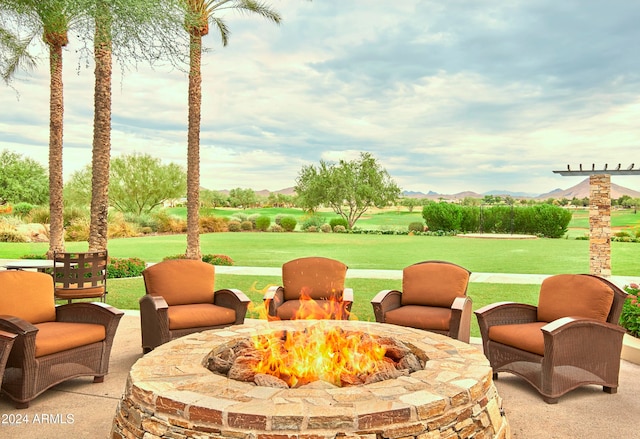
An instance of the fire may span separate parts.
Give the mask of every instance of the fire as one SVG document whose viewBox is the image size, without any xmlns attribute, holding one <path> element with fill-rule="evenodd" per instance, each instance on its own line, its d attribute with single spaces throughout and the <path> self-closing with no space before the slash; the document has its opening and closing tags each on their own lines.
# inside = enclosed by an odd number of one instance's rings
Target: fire
<svg viewBox="0 0 640 439">
<path fill-rule="evenodd" d="M 332 300 L 323 305 L 305 296 L 304 303 L 296 315 L 296 320 L 318 319 L 317 323 L 305 326 L 299 330 L 280 331 L 254 336 L 253 341 L 254 347 L 260 354 L 260 359 L 254 368 L 255 373 L 262 373 L 274 376 L 284 381 L 291 387 L 298 387 L 307 383 L 320 380 L 339 386 L 343 384 L 352 384 L 358 381 L 358 377 L 375 372 L 381 362 L 387 362 L 385 355 L 386 349 L 376 342 L 375 338 L 361 332 L 349 332 L 333 325 L 324 324 L 326 320 L 340 312 L 340 305 Z"/>
</svg>

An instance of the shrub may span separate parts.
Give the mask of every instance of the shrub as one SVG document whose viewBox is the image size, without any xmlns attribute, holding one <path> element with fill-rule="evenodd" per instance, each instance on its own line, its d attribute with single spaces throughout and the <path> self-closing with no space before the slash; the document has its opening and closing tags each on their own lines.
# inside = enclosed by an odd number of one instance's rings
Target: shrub
<svg viewBox="0 0 640 439">
<path fill-rule="evenodd" d="M 332 230 L 332 228 L 330 224 L 325 224 L 327 223 L 323 224 L 322 225 L 320 228 L 321 231 L 325 233 L 330 233 Z"/>
<path fill-rule="evenodd" d="M 122 238 L 138 236 L 141 233 L 139 233 L 137 224 L 127 222 L 124 218 L 124 214 L 118 213 L 108 222 L 107 232 L 109 238 Z"/>
<path fill-rule="evenodd" d="M 186 224 L 186 220 L 175 216 L 170 215 L 166 210 L 159 210 L 154 216 L 157 222 L 157 231 L 160 233 L 182 233 L 186 232 L 187 225 Z"/>
<path fill-rule="evenodd" d="M 87 241 L 89 236 L 89 231 L 90 223 L 89 218 L 77 218 L 72 221 L 65 229 L 65 240 L 72 242 Z"/>
<path fill-rule="evenodd" d="M 424 231 L 424 227 L 423 223 L 419 222 L 413 222 L 408 225 L 408 231 L 411 232 L 422 232 Z"/>
<path fill-rule="evenodd" d="M 241 231 L 241 224 L 239 221 L 235 220 L 230 220 L 227 224 L 227 228 L 229 232 L 237 232 Z"/>
<path fill-rule="evenodd" d="M 119 258 L 109 257 L 107 265 L 107 278 L 118 278 L 137 277 L 141 275 L 146 266 L 145 262 L 138 258 Z"/>
<path fill-rule="evenodd" d="M 221 254 L 202 254 L 202 261 L 209 263 L 213 265 L 224 266 L 231 266 L 235 264 L 231 257 Z"/>
<path fill-rule="evenodd" d="M 13 243 L 21 243 L 26 242 L 26 238 L 21 234 L 14 230 L 7 229 L 5 230 L 0 230 L 0 242 Z"/>
<path fill-rule="evenodd" d="M 242 231 L 249 231 L 253 230 L 253 224 L 250 220 L 246 220 L 241 222 L 240 227 Z"/>
<path fill-rule="evenodd" d="M 297 223 L 296 219 L 292 216 L 285 216 L 281 218 L 280 226 L 287 232 L 291 232 L 294 231 L 295 227 L 296 227 Z"/>
<path fill-rule="evenodd" d="M 32 204 L 24 202 L 16 203 L 13 207 L 13 214 L 22 218 L 26 217 L 31 211 L 35 206 Z"/>
<path fill-rule="evenodd" d="M 29 213 L 25 219 L 25 221 L 32 223 L 49 224 L 50 220 L 49 209 L 48 207 L 39 206 L 33 208 Z"/>
<path fill-rule="evenodd" d="M 255 223 L 255 227 L 257 230 L 264 231 L 268 230 L 269 226 L 271 225 L 271 221 L 270 217 L 265 215 L 262 215 L 257 217 Z"/>
<path fill-rule="evenodd" d="M 455 204 L 443 202 L 431 202 L 424 206 L 422 211 L 422 215 L 426 223 L 430 230 L 440 230 L 448 232 L 449 231 L 461 230 L 462 214 L 461 207 Z"/>
<path fill-rule="evenodd" d="M 312 225 L 312 226 L 307 227 L 306 231 L 309 232 L 310 232 L 314 233 L 318 231 L 318 228 L 317 227 Z"/>
<path fill-rule="evenodd" d="M 63 216 L 63 220 L 65 228 L 66 227 L 71 224 L 74 220 L 79 219 L 85 219 L 90 218 L 90 211 L 86 208 L 75 206 L 64 207 Z M 135 221 L 129 221 L 132 222 L 137 222 Z"/>
<path fill-rule="evenodd" d="M 248 216 L 247 220 L 251 222 L 252 224 L 252 230 L 255 230 L 256 228 L 256 222 L 257 218 L 261 215 L 257 214 L 252 214 Z"/>
<path fill-rule="evenodd" d="M 274 219 L 274 223 L 278 225 L 282 224 L 281 223 L 282 218 L 286 215 L 283 214 L 277 214 Z"/>
<path fill-rule="evenodd" d="M 308 229 L 313 226 L 316 230 L 320 227 L 326 222 L 325 218 L 318 215 L 312 215 L 306 218 L 305 218 L 301 226 L 301 229 L 305 231 L 309 231 Z"/>
<path fill-rule="evenodd" d="M 213 216 L 208 216 L 204 217 L 201 217 L 199 221 L 201 233 L 210 233 L 223 232 L 227 230 L 227 221 L 225 218 Z"/>
<path fill-rule="evenodd" d="M 331 229 L 335 231 L 335 227 L 338 226 L 343 226 L 345 229 L 348 228 L 348 224 L 347 220 L 341 217 L 336 217 L 338 218 L 332 218 L 329 223 L 331 227 Z"/>
<path fill-rule="evenodd" d="M 249 215 L 246 214 L 241 212 L 236 212 L 229 218 L 232 220 L 239 221 L 237 222 L 242 223 L 244 221 L 249 220 Z"/>
<path fill-rule="evenodd" d="M 272 232 L 284 232 L 284 230 L 282 226 L 278 224 L 274 224 L 270 226 L 269 231 Z"/>
<path fill-rule="evenodd" d="M 338 233 L 345 233 L 347 228 L 341 225 L 337 225 L 333 228 L 333 232 Z"/>
<path fill-rule="evenodd" d="M 624 288 L 628 294 L 629 294 L 623 305 L 622 312 L 620 318 L 620 325 L 626 329 L 629 334 L 635 337 L 640 337 L 640 285 L 632 283 Z"/>
</svg>

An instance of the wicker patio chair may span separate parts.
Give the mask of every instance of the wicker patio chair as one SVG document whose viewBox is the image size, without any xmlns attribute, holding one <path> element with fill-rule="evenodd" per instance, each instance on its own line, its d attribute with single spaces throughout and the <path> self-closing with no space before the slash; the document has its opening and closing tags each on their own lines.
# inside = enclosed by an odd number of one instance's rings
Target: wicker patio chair
<svg viewBox="0 0 640 439">
<path fill-rule="evenodd" d="M 387 323 L 421 329 L 442 334 L 468 343 L 470 339 L 470 327 L 472 312 L 472 300 L 467 295 L 467 289 L 471 271 L 450 262 L 430 260 L 417 263 L 403 269 L 402 291 L 394 290 L 381 290 L 371 301 L 376 321 L 380 323 Z"/>
<path fill-rule="evenodd" d="M 340 261 L 323 257 L 305 257 L 289 261 L 282 265 L 282 285 L 269 287 L 263 298 L 268 320 L 289 320 L 299 318 L 323 318 L 343 320 L 349 319 L 353 298 L 353 289 L 344 287 L 348 267 Z"/>
<path fill-rule="evenodd" d="M 601 277 L 584 274 L 562 274 L 549 277 L 543 281 L 540 289 L 538 306 L 508 302 L 502 302 L 486 306 L 476 311 L 485 353 L 493 369 L 494 379 L 500 371 L 519 375 L 537 389 L 546 403 L 557 403 L 559 397 L 580 386 L 590 384 L 601 385 L 606 393 L 617 393 L 621 348 L 625 330 L 618 324 L 622 307 L 627 294 L 611 282 Z"/>
<path fill-rule="evenodd" d="M 148 353 L 156 347 L 176 338 L 197 332 L 245 323 L 244 321 L 250 300 L 242 291 L 235 289 L 224 289 L 214 290 L 215 272 L 214 265 L 197 260 L 178 259 L 164 261 L 150 266 L 143 271 L 146 294 L 139 300 L 140 308 L 142 343 L 143 353 Z"/>
<path fill-rule="evenodd" d="M 17 408 L 26 408 L 34 398 L 58 383 L 81 376 L 94 376 L 94 382 L 102 382 L 108 371 L 110 353 L 117 327 L 124 312 L 102 303 L 74 303 L 55 306 L 53 278 L 49 274 L 24 271 L 2 271 L 0 275 L 0 329 L 17 334 L 15 341 L 8 358 L 1 390 L 13 400 Z"/>
<path fill-rule="evenodd" d="M 13 345 L 14 341 L 18 334 L 11 333 L 4 331 L 0 330 L 0 385 L 2 382 L 3 376 L 7 360 Z"/>
<path fill-rule="evenodd" d="M 88 252 L 54 252 L 54 265 L 53 274 L 55 281 L 55 299 L 66 300 L 69 304 L 75 299 L 83 299 L 87 298 L 98 299 L 104 302 L 106 298 L 107 290 L 107 271 L 108 253 L 105 249 L 104 251 Z"/>
</svg>

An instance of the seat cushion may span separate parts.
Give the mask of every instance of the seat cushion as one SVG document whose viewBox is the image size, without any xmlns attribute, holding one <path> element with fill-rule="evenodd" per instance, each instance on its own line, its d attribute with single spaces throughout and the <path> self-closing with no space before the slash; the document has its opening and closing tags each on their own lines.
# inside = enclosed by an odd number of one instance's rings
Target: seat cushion
<svg viewBox="0 0 640 439">
<path fill-rule="evenodd" d="M 453 264 L 438 262 L 425 262 L 412 265 L 403 270 L 401 305 L 423 305 L 450 308 L 456 297 L 465 297 L 470 274 L 466 269 Z"/>
<path fill-rule="evenodd" d="M 105 294 L 105 290 L 104 286 L 96 286 L 98 287 L 80 288 L 55 288 L 55 297 L 61 299 L 88 298 L 94 298 L 101 297 Z"/>
<path fill-rule="evenodd" d="M 501 325 L 490 326 L 488 334 L 490 340 L 543 356 L 544 354 L 544 336 L 541 328 L 547 324 L 547 322 L 531 322 L 533 323 Z"/>
<path fill-rule="evenodd" d="M 188 305 L 181 305 L 169 306 L 167 311 L 169 322 L 169 329 L 173 330 L 212 326 L 229 325 L 235 323 L 236 317 L 235 310 L 211 304 L 190 304 Z"/>
<path fill-rule="evenodd" d="M 275 310 L 278 318 L 282 320 L 303 319 L 342 319 L 346 318 L 346 311 L 342 302 L 331 301 L 327 300 L 313 300 L 306 299 L 302 300 L 287 300 Z"/>
<path fill-rule="evenodd" d="M 56 320 L 53 279 L 51 275 L 37 272 L 8 270 L 0 272 L 0 314 L 15 316 L 33 324 Z"/>
<path fill-rule="evenodd" d="M 36 351 L 35 356 L 39 357 L 103 341 L 106 335 L 104 326 L 96 324 L 61 322 L 45 322 L 35 325 L 38 329 L 36 336 Z"/>
<path fill-rule="evenodd" d="M 143 272 L 146 291 L 150 295 L 163 297 L 169 306 L 199 303 L 213 303 L 215 270 L 213 265 L 197 260 L 176 259 L 164 261 L 146 268 Z"/>
<path fill-rule="evenodd" d="M 332 259 L 321 257 L 310 257 L 293 260 L 283 264 L 282 273 L 284 292 L 284 297 L 285 301 L 298 299 L 302 296 L 306 296 L 315 300 L 324 299 L 333 296 L 341 299 L 347 270 L 347 266 L 341 262 Z"/>
<path fill-rule="evenodd" d="M 608 285 L 592 276 L 571 274 L 562 274 L 546 278 L 541 285 L 537 315 L 537 320 L 550 322 L 563 317 L 580 317 L 589 318 L 604 322 L 606 321 L 613 302 L 614 292 Z"/>
<path fill-rule="evenodd" d="M 385 323 L 393 324 L 427 330 L 435 330 L 448 331 L 450 326 L 451 314 L 450 308 L 422 306 L 414 305 L 402 306 L 393 310 L 386 312 L 384 316 Z"/>
</svg>

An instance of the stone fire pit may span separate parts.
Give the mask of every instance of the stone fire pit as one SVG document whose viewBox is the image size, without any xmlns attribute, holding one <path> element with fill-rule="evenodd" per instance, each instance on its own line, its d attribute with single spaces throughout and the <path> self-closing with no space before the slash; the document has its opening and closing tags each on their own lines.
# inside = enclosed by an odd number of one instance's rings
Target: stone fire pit
<svg viewBox="0 0 640 439">
<path fill-rule="evenodd" d="M 474 347 L 438 334 L 393 325 L 353 321 L 326 321 L 344 329 L 394 337 L 423 351 L 429 359 L 422 370 L 397 378 L 360 386 L 338 387 L 319 381 L 297 388 L 270 388 L 233 380 L 209 371 L 203 363 L 212 349 L 231 340 L 276 330 L 294 330 L 307 323 L 300 321 L 267 322 L 262 320 L 248 320 L 245 324 L 186 336 L 161 346 L 137 361 L 131 369 L 125 392 L 114 417 L 111 437 L 116 438 L 205 438 L 288 439 L 299 438 L 320 439 L 344 436 L 366 438 L 404 438 L 437 439 L 452 438 L 499 439 L 511 437 L 507 420 L 500 410 L 501 401 L 492 380 L 492 371 L 484 355 Z"/>
</svg>

